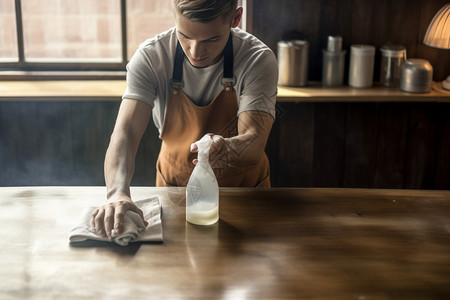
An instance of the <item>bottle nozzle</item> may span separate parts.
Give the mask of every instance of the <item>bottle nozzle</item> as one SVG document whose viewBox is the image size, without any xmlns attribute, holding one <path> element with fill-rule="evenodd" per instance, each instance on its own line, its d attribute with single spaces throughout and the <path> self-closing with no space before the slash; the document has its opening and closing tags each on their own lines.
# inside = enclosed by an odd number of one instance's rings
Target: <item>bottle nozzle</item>
<svg viewBox="0 0 450 300">
<path fill-rule="evenodd" d="M 204 135 L 200 140 L 195 142 L 196 146 L 197 144 L 198 152 L 198 159 L 201 160 L 205 159 L 208 160 L 209 158 L 209 152 L 210 148 L 213 143 L 213 140 L 211 136 L 207 135 Z"/>
</svg>

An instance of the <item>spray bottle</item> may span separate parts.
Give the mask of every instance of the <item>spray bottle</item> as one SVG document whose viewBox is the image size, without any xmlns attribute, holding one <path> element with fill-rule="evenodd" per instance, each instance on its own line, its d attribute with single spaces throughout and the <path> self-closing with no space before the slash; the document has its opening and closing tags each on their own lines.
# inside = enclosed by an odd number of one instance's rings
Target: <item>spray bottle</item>
<svg viewBox="0 0 450 300">
<path fill-rule="evenodd" d="M 186 220 L 192 224 L 201 225 L 208 225 L 216 223 L 219 218 L 218 208 L 219 204 L 219 187 L 214 173 L 209 162 L 209 151 L 213 141 L 211 136 L 206 135 L 195 143 L 198 149 L 198 161 L 191 175 L 186 188 Z"/>
</svg>

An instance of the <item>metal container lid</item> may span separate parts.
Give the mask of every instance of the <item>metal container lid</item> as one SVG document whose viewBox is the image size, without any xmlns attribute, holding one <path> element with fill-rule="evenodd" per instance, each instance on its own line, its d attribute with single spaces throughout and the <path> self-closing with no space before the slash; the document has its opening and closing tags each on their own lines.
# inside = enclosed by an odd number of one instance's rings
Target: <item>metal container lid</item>
<svg viewBox="0 0 450 300">
<path fill-rule="evenodd" d="M 340 36 L 328 36 L 327 45 L 327 51 L 332 52 L 341 52 L 342 48 L 342 37 Z"/>
<path fill-rule="evenodd" d="M 398 45 L 385 45 L 380 49 L 383 56 L 390 57 L 406 57 L 406 50 L 404 46 Z"/>
<path fill-rule="evenodd" d="M 299 48 L 309 47 L 309 42 L 305 40 L 289 40 L 285 41 L 280 41 L 278 42 L 278 46 L 284 48 L 284 47 Z"/>
<path fill-rule="evenodd" d="M 357 44 L 351 46 L 351 53 L 352 55 L 365 56 L 371 56 L 375 54 L 375 47 L 371 45 Z"/>
</svg>

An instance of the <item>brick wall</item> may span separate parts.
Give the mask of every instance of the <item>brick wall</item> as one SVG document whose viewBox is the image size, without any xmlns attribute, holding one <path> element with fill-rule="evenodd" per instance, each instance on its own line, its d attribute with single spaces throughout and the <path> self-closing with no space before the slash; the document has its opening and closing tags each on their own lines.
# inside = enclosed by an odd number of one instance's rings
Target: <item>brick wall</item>
<svg viewBox="0 0 450 300">
<path fill-rule="evenodd" d="M 22 2 L 24 33 L 25 56 L 30 59 L 54 58 L 91 59 L 109 59 L 121 61 L 121 35 L 120 0 L 103 0 L 99 1 L 83 0 L 28 0 Z M 175 25 L 174 24 L 169 0 L 133 0 L 127 1 L 128 51 L 129 58 L 133 54 L 139 44 L 145 40 Z M 1 0 L 0 5 L 0 58 L 17 56 L 14 0 Z"/>
<path fill-rule="evenodd" d="M 171 1 L 167 0 L 154 0 L 150 1 L 146 0 L 134 0 L 127 2 L 128 30 L 127 32 L 128 40 L 128 56 L 130 58 L 137 48 L 140 43 L 149 38 L 174 26 L 175 25 L 171 7 Z"/>
<path fill-rule="evenodd" d="M 15 26 L 14 7 L 14 0 L 1 0 L 0 3 L 0 61 L 7 60 L 13 57 L 17 57 L 17 43 Z"/>
</svg>

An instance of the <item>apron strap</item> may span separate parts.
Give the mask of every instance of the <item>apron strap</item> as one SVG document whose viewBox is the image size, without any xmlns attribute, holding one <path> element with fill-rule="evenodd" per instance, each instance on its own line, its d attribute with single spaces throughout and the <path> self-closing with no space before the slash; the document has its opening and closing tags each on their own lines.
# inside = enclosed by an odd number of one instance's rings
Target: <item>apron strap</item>
<svg viewBox="0 0 450 300">
<path fill-rule="evenodd" d="M 232 36 L 231 31 L 226 45 L 223 51 L 224 59 L 224 66 L 223 73 L 222 84 L 229 82 L 234 86 L 235 80 L 233 74 L 233 53 Z M 174 62 L 173 72 L 171 82 L 172 87 L 174 85 L 183 87 L 183 82 L 182 78 L 183 74 L 183 63 L 185 54 L 178 40 L 176 50 Z"/>
<path fill-rule="evenodd" d="M 177 44 L 174 62 L 173 72 L 172 76 L 171 85 L 173 86 L 174 84 L 180 86 L 184 85 L 183 84 L 182 78 L 183 72 L 183 63 L 185 55 L 179 42 L 178 40 Z"/>
<path fill-rule="evenodd" d="M 222 83 L 224 83 L 224 81 L 231 82 L 234 86 L 233 65 L 233 51 L 232 38 L 232 34 L 231 31 L 226 45 L 223 51 L 224 58 L 224 62 L 223 77 Z"/>
</svg>

